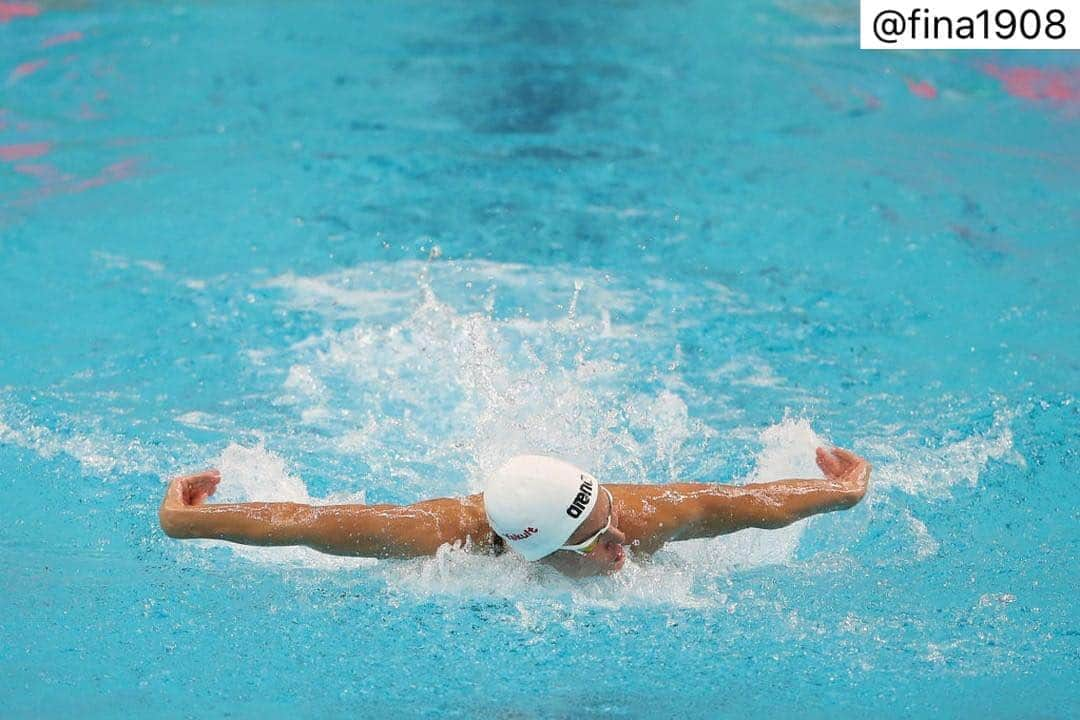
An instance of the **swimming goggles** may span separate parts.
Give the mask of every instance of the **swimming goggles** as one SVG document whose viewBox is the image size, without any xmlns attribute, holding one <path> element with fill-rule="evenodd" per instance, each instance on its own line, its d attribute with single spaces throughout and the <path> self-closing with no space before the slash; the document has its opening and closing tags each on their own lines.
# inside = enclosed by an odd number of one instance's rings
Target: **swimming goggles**
<svg viewBox="0 0 1080 720">
<path fill-rule="evenodd" d="M 559 548 L 561 550 L 566 550 L 574 552 L 581 555 L 587 555 L 593 552 L 596 548 L 601 537 L 611 529 L 613 517 L 613 500 L 610 492 L 604 487 L 600 488 L 606 493 L 609 499 L 609 508 L 607 521 L 605 526 L 582 542 L 574 545 L 565 545 Z"/>
</svg>

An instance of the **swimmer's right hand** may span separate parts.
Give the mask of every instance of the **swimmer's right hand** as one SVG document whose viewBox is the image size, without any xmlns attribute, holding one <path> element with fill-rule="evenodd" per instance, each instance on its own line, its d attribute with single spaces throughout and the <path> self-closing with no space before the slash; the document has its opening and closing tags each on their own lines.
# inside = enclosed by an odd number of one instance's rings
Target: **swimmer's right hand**
<svg viewBox="0 0 1080 720">
<path fill-rule="evenodd" d="M 828 479 L 841 484 L 851 506 L 857 504 L 864 496 L 867 490 L 871 468 L 870 462 L 850 451 L 839 448 L 826 449 L 820 446 L 816 452 L 816 459 L 819 467 Z"/>
</svg>

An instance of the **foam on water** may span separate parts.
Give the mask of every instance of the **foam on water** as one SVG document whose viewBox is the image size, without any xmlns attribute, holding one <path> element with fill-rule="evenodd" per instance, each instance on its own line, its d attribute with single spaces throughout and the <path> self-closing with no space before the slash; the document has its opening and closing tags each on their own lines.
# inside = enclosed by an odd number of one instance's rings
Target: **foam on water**
<svg viewBox="0 0 1080 720">
<path fill-rule="evenodd" d="M 867 447 L 879 460 L 875 466 L 875 479 L 879 488 L 896 487 L 910 494 L 931 497 L 947 496 L 951 488 L 958 484 L 975 485 L 980 474 L 991 460 L 1003 460 L 1022 467 L 1026 466 L 1024 458 L 1014 450 L 1011 422 L 1016 412 L 1000 409 L 994 412 L 992 425 L 985 432 L 976 432 L 966 437 L 934 447 L 923 446 L 914 450 L 905 444 L 896 442 L 897 438 L 876 438 L 866 442 Z"/>
<path fill-rule="evenodd" d="M 126 438 L 98 429 L 94 420 L 77 419 L 80 430 L 56 430 L 35 422 L 29 410 L 15 403 L 0 401 L 0 442 L 25 448 L 46 459 L 63 454 L 77 461 L 84 473 L 106 478 L 116 473 L 163 473 L 167 465 L 158 451 L 145 446 L 137 439 Z"/>
<path fill-rule="evenodd" d="M 915 555 L 918 560 L 922 560 L 935 554 L 940 548 L 940 544 L 930 533 L 925 523 L 919 519 L 910 511 L 905 510 L 903 515 L 916 541 L 916 546 Z"/>
<path fill-rule="evenodd" d="M 324 441 L 317 451 L 363 453 L 372 475 L 406 482 L 416 495 L 433 490 L 430 477 L 458 478 L 453 487 L 478 491 L 482 479 L 510 454 L 528 451 L 552 453 L 626 481 L 680 478 L 680 450 L 690 439 L 714 437 L 715 431 L 690 415 L 675 368 L 642 367 L 643 359 L 678 353 L 674 324 L 656 316 L 648 296 L 621 286 L 606 273 L 481 263 L 379 263 L 315 279 L 285 275 L 268 283 L 285 291 L 288 311 L 324 313 L 328 326 L 290 347 L 276 363 L 290 366 L 278 402 L 294 407 L 301 420 L 316 423 Z M 634 378 L 659 372 L 665 388 L 654 394 L 633 391 Z M 334 326 L 344 320 L 353 322 L 342 330 Z M 628 321 L 613 321 L 613 311 Z"/>
</svg>

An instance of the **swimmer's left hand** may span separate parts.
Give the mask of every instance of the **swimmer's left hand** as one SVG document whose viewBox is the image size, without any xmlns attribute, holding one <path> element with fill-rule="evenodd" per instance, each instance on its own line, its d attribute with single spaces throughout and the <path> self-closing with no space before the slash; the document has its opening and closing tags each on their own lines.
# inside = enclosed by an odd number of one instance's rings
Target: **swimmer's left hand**
<svg viewBox="0 0 1080 720">
<path fill-rule="evenodd" d="M 195 474 L 175 478 L 171 480 L 167 490 L 163 506 L 174 508 L 193 507 L 203 504 L 207 498 L 213 495 L 221 479 L 219 471 L 211 468 Z"/>
<path fill-rule="evenodd" d="M 159 521 L 164 531 L 171 537 L 200 537 L 199 530 L 200 522 L 205 513 L 201 507 L 207 498 L 213 495 L 220 480 L 220 473 L 215 469 L 208 469 L 196 474 L 174 478 L 170 482 L 159 510 Z"/>
</svg>

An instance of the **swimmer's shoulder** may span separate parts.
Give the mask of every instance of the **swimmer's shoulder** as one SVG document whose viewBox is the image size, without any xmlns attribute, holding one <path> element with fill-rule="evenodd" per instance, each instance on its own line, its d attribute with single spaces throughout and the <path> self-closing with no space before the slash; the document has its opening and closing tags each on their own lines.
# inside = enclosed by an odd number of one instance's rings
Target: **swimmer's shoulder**
<svg viewBox="0 0 1080 720">
<path fill-rule="evenodd" d="M 673 495 L 671 486 L 654 484 L 605 484 L 615 500 L 619 518 L 619 527 L 627 537 L 627 543 L 634 549 L 635 555 L 651 555 L 672 539 L 673 532 L 677 530 L 678 518 L 676 503 L 672 503 Z"/>
<path fill-rule="evenodd" d="M 483 502 L 483 496 L 480 492 L 459 499 L 461 504 L 461 516 L 463 536 L 469 539 L 466 544 L 474 553 L 500 555 L 506 550 L 504 541 L 494 532 L 488 521 Z"/>
<path fill-rule="evenodd" d="M 625 484 L 606 483 L 602 485 L 610 491 L 617 502 L 629 509 L 640 508 L 647 511 L 650 504 L 670 497 L 672 493 L 671 486 L 656 484 L 637 484 L 629 483 Z"/>
</svg>

